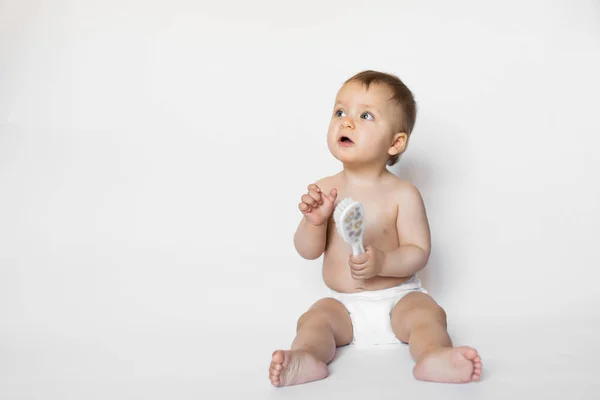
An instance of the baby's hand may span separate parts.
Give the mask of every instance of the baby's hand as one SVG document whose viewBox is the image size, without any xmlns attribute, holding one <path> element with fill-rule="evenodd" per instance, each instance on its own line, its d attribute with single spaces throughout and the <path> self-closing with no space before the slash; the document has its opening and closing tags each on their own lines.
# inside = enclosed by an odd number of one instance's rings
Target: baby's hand
<svg viewBox="0 0 600 400">
<path fill-rule="evenodd" d="M 359 280 L 364 280 L 369 279 L 380 274 L 381 272 L 385 256 L 383 252 L 371 246 L 367 245 L 365 248 L 365 253 L 356 256 L 350 253 L 349 262 L 352 278 Z"/>
<path fill-rule="evenodd" d="M 299 209 L 305 217 L 308 222 L 316 226 L 321 225 L 326 222 L 333 212 L 335 200 L 337 196 L 337 189 L 331 189 L 330 194 L 326 195 L 322 193 L 320 188 L 315 184 L 310 184 L 308 187 L 308 192 L 302 196 L 301 201 L 299 204 Z"/>
</svg>

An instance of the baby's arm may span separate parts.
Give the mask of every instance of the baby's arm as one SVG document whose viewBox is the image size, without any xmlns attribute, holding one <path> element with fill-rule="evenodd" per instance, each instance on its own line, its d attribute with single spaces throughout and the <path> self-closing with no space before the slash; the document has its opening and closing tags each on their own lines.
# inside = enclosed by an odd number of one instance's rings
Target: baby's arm
<svg viewBox="0 0 600 400">
<path fill-rule="evenodd" d="M 294 238 L 295 247 L 300 256 L 306 259 L 312 260 L 316 259 L 322 255 L 325 248 L 327 227 L 327 223 L 317 226 L 310 224 L 304 217 L 299 225 Z"/>
<path fill-rule="evenodd" d="M 300 212 L 304 215 L 298 227 L 294 236 L 294 244 L 297 251 L 304 259 L 316 259 L 322 255 L 326 247 L 328 220 L 332 213 L 335 200 L 337 193 L 335 189 L 330 190 L 325 178 L 316 183 L 308 186 L 308 193 L 302 196 L 302 200 L 299 206 Z"/>
<path fill-rule="evenodd" d="M 417 188 L 412 185 L 404 182 L 402 187 L 399 191 L 397 196 L 398 202 L 398 214 L 396 222 L 397 231 L 400 245 L 397 249 L 384 253 L 383 262 L 379 276 L 400 277 L 410 277 L 426 266 L 430 253 L 431 242 L 429 225 L 422 197 Z"/>
</svg>

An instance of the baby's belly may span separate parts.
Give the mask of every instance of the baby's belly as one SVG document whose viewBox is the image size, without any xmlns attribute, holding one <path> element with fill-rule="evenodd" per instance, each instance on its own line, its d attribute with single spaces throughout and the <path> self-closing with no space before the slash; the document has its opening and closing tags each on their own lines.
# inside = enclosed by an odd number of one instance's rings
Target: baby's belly
<svg viewBox="0 0 600 400">
<path fill-rule="evenodd" d="M 348 262 L 350 254 L 347 249 L 339 249 L 329 248 L 324 256 L 323 267 L 323 278 L 325 283 L 329 288 L 339 292 L 347 293 L 358 292 L 368 290 L 376 290 L 385 289 L 396 286 L 410 279 L 410 277 L 401 278 L 376 276 L 365 280 L 364 279 L 358 280 L 353 278 L 351 274 Z"/>
</svg>

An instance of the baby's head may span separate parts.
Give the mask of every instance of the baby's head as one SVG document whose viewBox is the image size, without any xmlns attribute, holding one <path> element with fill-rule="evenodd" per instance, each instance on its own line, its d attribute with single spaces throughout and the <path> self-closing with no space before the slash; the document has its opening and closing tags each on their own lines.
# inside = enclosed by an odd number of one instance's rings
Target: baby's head
<svg viewBox="0 0 600 400">
<path fill-rule="evenodd" d="M 405 150 L 416 120 L 416 104 L 412 93 L 404 83 L 396 76 L 380 72 L 368 70 L 359 73 L 347 80 L 338 92 L 328 132 L 328 145 L 331 152 L 336 158 L 345 163 L 360 163 L 377 161 L 383 159 L 390 166 L 396 163 L 400 155 Z"/>
</svg>

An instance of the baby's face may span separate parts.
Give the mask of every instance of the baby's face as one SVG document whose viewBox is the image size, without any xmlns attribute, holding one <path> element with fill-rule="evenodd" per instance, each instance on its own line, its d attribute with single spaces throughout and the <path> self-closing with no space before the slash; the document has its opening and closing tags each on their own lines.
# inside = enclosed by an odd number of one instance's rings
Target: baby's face
<svg viewBox="0 0 600 400">
<path fill-rule="evenodd" d="M 389 156 L 388 151 L 392 145 L 393 136 L 397 133 L 400 109 L 391 99 L 392 93 L 385 85 L 373 84 L 368 89 L 360 82 L 350 82 L 342 87 L 338 93 L 328 131 L 328 146 L 332 154 L 343 163 L 366 163 L 376 161 L 387 161 Z"/>
</svg>

